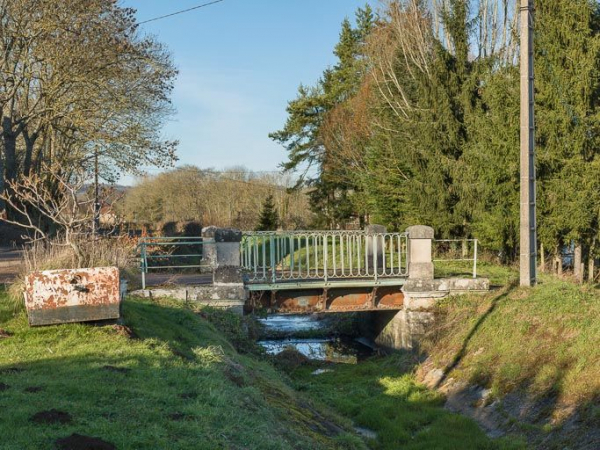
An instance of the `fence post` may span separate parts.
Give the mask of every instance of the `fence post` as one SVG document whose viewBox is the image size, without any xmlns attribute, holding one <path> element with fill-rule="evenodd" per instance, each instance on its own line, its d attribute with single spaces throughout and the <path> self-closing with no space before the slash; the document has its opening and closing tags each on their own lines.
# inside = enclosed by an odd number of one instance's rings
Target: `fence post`
<svg viewBox="0 0 600 450">
<path fill-rule="evenodd" d="M 474 253 L 473 272 L 473 278 L 476 278 L 477 276 L 477 266 L 478 246 L 478 241 L 476 238 L 474 241 Z"/>
<path fill-rule="evenodd" d="M 146 288 L 146 280 L 147 262 L 146 247 L 146 243 L 142 241 L 141 246 L 141 269 L 142 289 L 145 290 Z"/>
<path fill-rule="evenodd" d="M 365 268 L 368 274 L 369 269 L 372 269 L 375 280 L 377 280 L 379 268 L 383 266 L 383 252 L 385 251 L 383 247 L 384 237 L 379 235 L 385 234 L 387 230 L 385 226 L 373 224 L 375 225 L 369 225 L 365 227 L 366 239 L 366 245 L 367 267 Z"/>
<path fill-rule="evenodd" d="M 433 228 L 427 226 L 418 225 L 407 228 L 409 253 L 408 264 L 408 279 L 431 280 L 434 278 L 434 265 L 432 259 L 432 241 L 434 237 L 434 232 Z"/>
</svg>

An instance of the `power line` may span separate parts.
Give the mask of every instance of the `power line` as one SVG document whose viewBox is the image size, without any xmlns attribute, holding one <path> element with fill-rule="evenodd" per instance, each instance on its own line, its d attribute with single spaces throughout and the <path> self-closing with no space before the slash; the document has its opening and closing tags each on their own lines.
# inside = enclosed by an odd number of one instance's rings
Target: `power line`
<svg viewBox="0 0 600 450">
<path fill-rule="evenodd" d="M 140 22 L 138 22 L 138 25 L 144 24 L 150 22 L 155 21 L 166 18 L 176 15 L 185 13 L 194 10 L 204 7 L 209 6 L 223 1 L 225 0 L 217 0 L 210 2 L 206 3 L 193 7 L 190 8 L 165 15 L 153 18 Z"/>
</svg>

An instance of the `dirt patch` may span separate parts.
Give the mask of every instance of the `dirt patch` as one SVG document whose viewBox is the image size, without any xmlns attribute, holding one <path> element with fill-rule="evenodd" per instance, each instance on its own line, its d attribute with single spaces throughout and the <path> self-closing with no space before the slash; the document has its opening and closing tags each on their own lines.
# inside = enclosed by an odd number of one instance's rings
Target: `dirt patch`
<svg viewBox="0 0 600 450">
<path fill-rule="evenodd" d="M 5 391 L 10 388 L 10 386 L 6 384 L 2 383 L 0 383 L 0 392 Z"/>
<path fill-rule="evenodd" d="M 224 372 L 225 376 L 233 383 L 237 386 L 239 387 L 243 387 L 247 384 L 244 376 L 242 372 L 236 370 L 230 367 L 227 367 Z"/>
<path fill-rule="evenodd" d="M 292 371 L 298 368 L 298 367 L 307 363 L 311 360 L 295 349 L 290 347 L 286 348 L 278 354 L 273 357 L 274 363 L 277 367 L 285 371 Z"/>
<path fill-rule="evenodd" d="M 111 365 L 106 365 L 101 368 L 103 369 L 110 372 L 116 373 L 120 373 L 125 374 L 130 372 L 131 370 L 132 369 L 121 367 L 119 367 Z"/>
<path fill-rule="evenodd" d="M 10 332 L 6 330 L 0 328 L 0 339 L 8 338 L 14 335 Z"/>
<path fill-rule="evenodd" d="M 45 424 L 49 425 L 54 424 L 68 424 L 72 422 L 72 418 L 70 414 L 62 411 L 53 409 L 46 411 L 41 411 L 33 415 L 30 419 L 30 421 L 39 424 Z"/>
<path fill-rule="evenodd" d="M 80 435 L 75 433 L 68 437 L 56 440 L 56 447 L 61 450 L 116 450 L 115 445 L 97 438 L 88 436 Z"/>
<path fill-rule="evenodd" d="M 231 360 L 227 360 L 227 365 L 225 368 L 224 373 L 227 378 L 238 387 L 243 387 L 247 385 L 244 367 L 237 363 Z"/>
<path fill-rule="evenodd" d="M 124 336 L 130 339 L 137 339 L 138 337 L 132 329 L 128 327 L 123 325 L 116 324 L 111 328 L 119 335 Z"/>
<path fill-rule="evenodd" d="M 30 393 L 37 393 L 43 391 L 43 388 L 38 386 L 32 386 L 25 388 L 24 391 Z"/>
</svg>

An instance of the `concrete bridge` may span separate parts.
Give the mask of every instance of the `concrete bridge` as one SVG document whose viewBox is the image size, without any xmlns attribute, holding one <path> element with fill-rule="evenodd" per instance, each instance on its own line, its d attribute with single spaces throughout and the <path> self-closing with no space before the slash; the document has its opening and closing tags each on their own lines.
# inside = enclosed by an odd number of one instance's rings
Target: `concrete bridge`
<svg viewBox="0 0 600 450">
<path fill-rule="evenodd" d="M 204 228 L 201 240 L 201 256 L 201 263 L 190 267 L 203 267 L 212 273 L 212 284 L 183 285 L 172 288 L 150 288 L 137 292 L 149 296 L 169 296 L 233 310 L 241 314 L 258 309 L 281 313 L 354 312 L 365 313 L 375 336 L 380 343 L 393 348 L 412 348 L 431 322 L 436 301 L 453 293 L 489 290 L 489 281 L 482 278 L 435 278 L 432 248 L 435 230 L 426 226 L 411 226 L 403 233 L 388 233 L 383 226 L 372 225 L 361 231 L 346 231 L 242 232 L 238 230 L 212 227 Z M 147 247 L 143 247 L 141 252 L 143 275 L 149 268 Z"/>
</svg>

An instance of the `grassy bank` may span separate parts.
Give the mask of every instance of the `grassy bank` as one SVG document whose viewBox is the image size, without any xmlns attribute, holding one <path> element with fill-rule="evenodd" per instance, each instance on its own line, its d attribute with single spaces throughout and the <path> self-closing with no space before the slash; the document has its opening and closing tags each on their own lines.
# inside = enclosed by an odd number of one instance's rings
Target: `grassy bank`
<svg viewBox="0 0 600 450">
<path fill-rule="evenodd" d="M 374 358 L 356 365 L 318 365 L 314 363 L 297 368 L 290 373 L 296 388 L 314 398 L 319 399 L 341 414 L 352 419 L 355 424 L 375 433 L 368 441 L 369 448 L 386 450 L 403 449 L 518 449 L 526 448 L 522 440 L 516 439 L 490 440 L 473 420 L 443 410 L 444 396 L 416 383 L 413 371 L 415 360 L 406 356 L 394 355 Z M 318 375 L 313 375 L 314 370 L 320 367 L 328 371 Z"/>
<path fill-rule="evenodd" d="M 600 447 L 600 306 L 600 292 L 593 286 L 582 286 L 543 275 L 539 285 L 530 290 L 517 287 L 515 283 L 486 296 L 463 296 L 446 299 L 438 305 L 438 325 L 425 344 L 425 351 L 430 357 L 429 366 L 445 370 L 443 380 L 455 379 L 490 389 L 486 403 L 502 400 L 499 404 L 506 416 L 518 428 L 532 434 L 532 443 L 544 442 L 540 448 L 581 448 L 583 444 L 595 442 Z"/>
<path fill-rule="evenodd" d="M 24 311 L 13 317 L 4 293 L 0 293 L 0 404 L 0 449 L 54 449 L 56 440 L 75 433 L 100 438 L 120 449 L 277 449 L 365 448 L 360 438 L 348 432 L 349 423 L 328 414 L 326 418 L 318 407 L 288 387 L 278 372 L 269 364 L 237 351 L 232 344 L 236 339 L 233 330 L 241 328 L 236 319 L 226 315 L 211 317 L 232 333 L 229 340 L 203 317 L 174 302 L 152 302 L 130 298 L 123 304 L 127 328 L 118 326 L 94 326 L 78 324 L 29 329 Z M 245 351 L 243 342 L 239 338 L 240 350 Z"/>
</svg>

